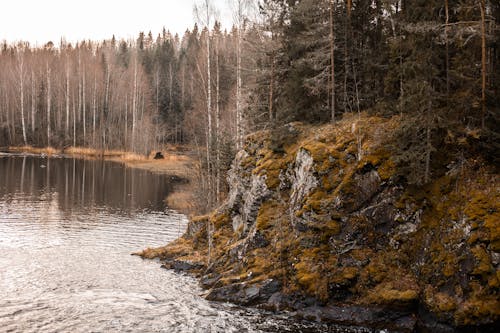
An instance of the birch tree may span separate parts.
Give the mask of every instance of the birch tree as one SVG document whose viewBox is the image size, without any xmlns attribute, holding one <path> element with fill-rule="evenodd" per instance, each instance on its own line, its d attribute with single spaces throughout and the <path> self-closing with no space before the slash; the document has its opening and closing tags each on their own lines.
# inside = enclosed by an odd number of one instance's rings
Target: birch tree
<svg viewBox="0 0 500 333">
<path fill-rule="evenodd" d="M 17 52 L 17 72 L 19 88 L 20 96 L 20 107 L 22 127 L 22 133 L 24 145 L 27 145 L 26 125 L 25 122 L 24 90 L 25 70 L 25 45 L 19 44 Z"/>
</svg>

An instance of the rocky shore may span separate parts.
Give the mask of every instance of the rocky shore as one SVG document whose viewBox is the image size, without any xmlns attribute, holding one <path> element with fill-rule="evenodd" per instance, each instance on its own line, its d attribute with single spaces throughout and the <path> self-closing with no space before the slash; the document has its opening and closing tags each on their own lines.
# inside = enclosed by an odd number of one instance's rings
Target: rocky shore
<svg viewBox="0 0 500 333">
<path fill-rule="evenodd" d="M 389 132 L 398 122 L 397 116 L 391 119 L 364 116 L 360 119 L 346 119 L 337 124 L 313 127 L 294 122 L 272 133 L 264 131 L 247 137 L 245 146 L 236 156 L 228 177 L 230 191 L 227 201 L 211 214 L 192 219 L 184 236 L 163 248 L 145 250 L 138 254 L 145 258 L 160 258 L 166 268 L 198 275 L 208 299 L 278 310 L 291 310 L 298 316 L 308 319 L 406 332 L 496 332 L 500 327 L 500 181 L 497 169 L 472 154 L 460 160 L 455 160 L 443 141 L 434 161 L 442 166 L 431 182 L 423 186 L 409 185 L 401 175 L 391 153 Z M 463 145 L 470 144 L 471 138 L 463 137 Z"/>
</svg>

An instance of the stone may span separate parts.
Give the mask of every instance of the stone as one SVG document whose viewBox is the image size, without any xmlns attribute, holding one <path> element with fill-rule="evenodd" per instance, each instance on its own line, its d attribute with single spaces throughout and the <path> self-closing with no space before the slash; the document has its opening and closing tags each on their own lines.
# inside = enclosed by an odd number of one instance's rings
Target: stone
<svg viewBox="0 0 500 333">
<path fill-rule="evenodd" d="M 162 152 L 156 152 L 155 156 L 154 157 L 155 160 L 162 159 L 164 159 L 164 154 L 163 156 Z"/>
</svg>

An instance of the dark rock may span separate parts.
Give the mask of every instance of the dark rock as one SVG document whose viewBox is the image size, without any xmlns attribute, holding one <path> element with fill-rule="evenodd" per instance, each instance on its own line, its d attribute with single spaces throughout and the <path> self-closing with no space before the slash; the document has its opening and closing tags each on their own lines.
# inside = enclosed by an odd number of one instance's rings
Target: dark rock
<svg viewBox="0 0 500 333">
<path fill-rule="evenodd" d="M 264 282 L 261 288 L 261 295 L 265 298 L 269 298 L 277 292 L 281 290 L 282 285 L 280 281 L 272 279 L 269 279 Z"/>
<path fill-rule="evenodd" d="M 205 266 L 202 264 L 189 261 L 179 260 L 167 260 L 161 267 L 168 269 L 172 269 L 177 272 L 187 272 L 187 273 L 202 269 Z"/>
<path fill-rule="evenodd" d="M 221 277 L 220 274 L 211 274 L 203 276 L 200 280 L 200 284 L 202 288 L 207 289 L 214 287 Z"/>
<path fill-rule="evenodd" d="M 259 248 L 263 248 L 269 245 L 270 244 L 268 240 L 259 232 L 257 231 L 253 237 L 248 241 L 248 248 L 247 250 L 255 249 Z"/>
<path fill-rule="evenodd" d="M 206 297 L 208 300 L 217 301 L 230 302 L 242 305 L 253 305 L 262 304 L 266 302 L 277 292 L 281 289 L 281 284 L 278 280 L 269 279 L 258 285 L 256 284 L 248 284 L 244 282 L 231 284 L 226 286 L 211 289 Z"/>
<path fill-rule="evenodd" d="M 250 301 L 255 299 L 259 296 L 260 292 L 260 288 L 256 286 L 251 286 L 245 289 L 244 290 L 245 298 Z"/>
<path fill-rule="evenodd" d="M 375 328 L 395 330 L 399 332 L 414 332 L 416 328 L 417 320 L 415 316 L 411 313 L 390 311 L 384 308 L 376 308 L 357 306 L 328 306 L 324 307 L 312 306 L 298 311 L 298 315 L 304 318 L 316 318 L 323 321 L 338 324 L 347 325 L 366 326 Z"/>
<path fill-rule="evenodd" d="M 164 155 L 160 152 L 156 152 L 155 156 L 154 157 L 155 160 L 162 159 L 164 159 Z"/>
<path fill-rule="evenodd" d="M 188 224 L 184 237 L 188 239 L 192 238 L 201 230 L 206 227 L 208 219 L 208 217 L 206 218 L 202 217 L 204 218 L 193 219 L 192 218 Z"/>
</svg>

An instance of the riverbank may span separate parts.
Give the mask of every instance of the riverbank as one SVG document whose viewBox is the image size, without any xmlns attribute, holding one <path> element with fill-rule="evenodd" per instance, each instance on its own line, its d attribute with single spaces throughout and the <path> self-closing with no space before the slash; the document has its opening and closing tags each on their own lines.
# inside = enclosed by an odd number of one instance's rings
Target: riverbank
<svg viewBox="0 0 500 333">
<path fill-rule="evenodd" d="M 8 153 L 31 154 L 50 156 L 64 156 L 73 158 L 90 159 L 100 159 L 124 164 L 126 167 L 146 170 L 155 173 L 163 174 L 171 177 L 174 182 L 174 191 L 164 199 L 168 207 L 188 215 L 192 213 L 193 209 L 192 201 L 193 163 L 189 147 L 177 146 L 166 146 L 161 150 L 153 151 L 147 156 L 129 152 L 117 150 L 105 150 L 77 147 L 67 147 L 62 149 L 50 147 L 17 146 L 19 147 L 7 147 L 1 150 Z M 155 155 L 160 152 L 163 158 L 155 159 Z"/>
<path fill-rule="evenodd" d="M 318 319 L 346 325 L 359 325 L 402 332 L 496 332 L 500 324 L 500 180 L 497 167 L 474 151 L 477 138 L 465 134 L 455 142 L 445 141 L 436 146 L 433 179 L 423 186 L 409 184 L 399 170 L 390 148 L 394 143 L 390 134 L 399 124 L 399 117 L 385 118 L 363 115 L 360 119 L 345 119 L 334 125 L 313 126 L 293 123 L 279 129 L 279 137 L 265 130 L 247 137 L 244 147 L 236 156 L 228 176 L 230 191 L 227 202 L 208 215 L 191 219 L 184 237 L 162 248 L 144 250 L 140 255 L 145 258 L 161 258 L 165 267 L 193 273 L 199 277 L 208 299 L 281 310 L 288 309 L 308 319 Z"/>
</svg>

